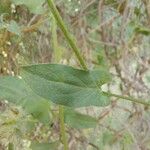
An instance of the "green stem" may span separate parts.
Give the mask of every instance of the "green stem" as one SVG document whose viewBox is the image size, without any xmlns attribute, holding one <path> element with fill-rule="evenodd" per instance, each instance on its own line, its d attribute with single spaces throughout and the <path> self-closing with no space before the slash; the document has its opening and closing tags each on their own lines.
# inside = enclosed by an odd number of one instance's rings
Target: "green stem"
<svg viewBox="0 0 150 150">
<path fill-rule="evenodd" d="M 87 68 L 86 63 L 85 63 L 83 58 L 80 53 L 80 51 L 75 42 L 73 41 L 75 40 L 71 34 L 69 32 L 62 19 L 53 1 L 54 0 L 47 0 L 49 6 L 52 13 L 56 20 L 58 25 L 62 31 L 66 39 L 70 45 L 70 46 L 73 50 L 80 63 L 83 68 L 83 69 L 87 70 Z"/>
<path fill-rule="evenodd" d="M 52 39 L 53 53 L 53 61 L 57 63 L 60 61 L 61 57 L 60 52 L 61 54 L 60 49 L 58 45 L 57 30 L 57 26 L 56 21 L 53 15 L 51 20 L 52 24 L 51 31 L 52 35 Z"/>
<path fill-rule="evenodd" d="M 145 100 L 140 99 L 142 100 L 138 99 L 132 97 L 119 95 L 108 92 L 103 92 L 105 95 L 118 98 L 121 99 L 127 100 L 132 102 L 142 104 L 148 106 L 150 106 L 150 103 L 146 102 L 143 101 Z"/>
<path fill-rule="evenodd" d="M 60 130 L 62 141 L 64 146 L 64 150 L 69 150 L 67 140 L 65 133 L 65 129 L 64 116 L 64 110 L 63 106 L 59 106 L 59 112 L 60 126 Z"/>
</svg>

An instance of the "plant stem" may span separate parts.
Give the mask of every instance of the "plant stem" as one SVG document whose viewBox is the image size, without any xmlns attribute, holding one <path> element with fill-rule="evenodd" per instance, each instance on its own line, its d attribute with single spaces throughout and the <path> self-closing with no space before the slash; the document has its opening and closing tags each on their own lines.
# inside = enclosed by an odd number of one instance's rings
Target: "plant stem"
<svg viewBox="0 0 150 150">
<path fill-rule="evenodd" d="M 145 100 L 140 99 L 142 100 L 138 99 L 132 97 L 119 95 L 108 92 L 103 92 L 105 95 L 118 98 L 121 99 L 127 100 L 132 102 L 142 104 L 146 106 L 150 106 L 150 103 L 146 102 L 143 101 Z"/>
<path fill-rule="evenodd" d="M 69 150 L 66 137 L 65 133 L 65 129 L 64 116 L 64 110 L 63 106 L 59 106 L 59 113 L 60 125 L 60 129 L 62 141 L 64 146 L 64 150 Z"/>
<path fill-rule="evenodd" d="M 87 67 L 82 56 L 81 57 L 80 51 L 75 42 L 74 42 L 75 40 L 71 34 L 69 32 L 62 19 L 53 1 L 54 0 L 47 0 L 49 6 L 51 11 L 54 16 L 56 20 L 58 25 L 62 31 L 66 39 L 70 45 L 70 46 L 73 50 L 80 63 L 83 68 L 83 69 L 87 70 Z"/>
<path fill-rule="evenodd" d="M 57 26 L 55 18 L 52 16 L 52 21 L 51 19 L 52 25 L 51 30 L 52 36 L 52 40 L 53 52 L 54 50 L 53 55 L 54 55 L 53 58 L 54 62 L 58 63 L 60 60 L 58 58 L 58 53 L 59 49 L 58 46 L 57 33 Z"/>
</svg>

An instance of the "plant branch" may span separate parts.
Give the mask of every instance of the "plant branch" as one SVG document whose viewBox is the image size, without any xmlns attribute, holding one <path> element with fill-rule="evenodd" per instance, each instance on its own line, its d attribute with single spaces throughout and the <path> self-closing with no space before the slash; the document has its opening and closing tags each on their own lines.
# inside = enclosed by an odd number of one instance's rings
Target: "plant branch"
<svg viewBox="0 0 150 150">
<path fill-rule="evenodd" d="M 146 102 L 143 100 L 137 99 L 132 97 L 119 95 L 108 92 L 103 92 L 105 95 L 118 98 L 121 99 L 127 100 L 132 102 L 142 104 L 146 106 L 150 106 L 150 103 Z"/>
</svg>

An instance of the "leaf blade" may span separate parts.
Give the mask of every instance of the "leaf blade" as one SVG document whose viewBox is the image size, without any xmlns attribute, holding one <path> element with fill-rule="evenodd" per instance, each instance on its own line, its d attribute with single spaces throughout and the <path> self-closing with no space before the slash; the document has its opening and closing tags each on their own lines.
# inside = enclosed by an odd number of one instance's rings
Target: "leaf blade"
<svg viewBox="0 0 150 150">
<path fill-rule="evenodd" d="M 57 104 L 63 105 L 71 107 L 84 107 L 93 105 L 94 106 L 105 106 L 109 104 L 110 102 L 109 98 L 107 96 L 103 95 L 102 91 L 100 90 L 100 86 L 110 80 L 110 76 L 107 72 L 103 70 L 87 71 L 76 69 L 72 67 L 64 65 L 52 64 L 38 64 L 40 65 L 36 65 L 26 66 L 22 68 L 22 76 L 25 81 L 31 88 L 34 92 L 42 97 L 43 97 L 52 101 Z"/>
</svg>

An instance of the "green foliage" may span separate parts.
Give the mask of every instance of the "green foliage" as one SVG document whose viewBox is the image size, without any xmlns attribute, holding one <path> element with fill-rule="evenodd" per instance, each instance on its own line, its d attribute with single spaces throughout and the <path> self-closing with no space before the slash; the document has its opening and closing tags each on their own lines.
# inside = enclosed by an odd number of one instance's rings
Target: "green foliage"
<svg viewBox="0 0 150 150">
<path fill-rule="evenodd" d="M 59 143 L 58 142 L 46 143 L 42 143 L 32 142 L 31 146 L 30 146 L 32 150 L 57 150 Z"/>
<path fill-rule="evenodd" d="M 123 136 L 122 143 L 125 145 L 129 145 L 133 143 L 133 138 L 130 133 L 126 132 L 126 134 L 125 132 Z"/>
<path fill-rule="evenodd" d="M 109 144 L 108 145 L 112 144 L 113 138 L 114 138 L 113 134 L 109 131 L 108 130 L 104 132 L 103 135 L 103 144 L 105 145 Z"/>
<path fill-rule="evenodd" d="M 40 65 L 36 65 L 26 66 L 22 68 L 22 76 L 26 83 L 30 86 L 32 90 L 40 96 L 46 99 L 48 99 L 54 102 L 54 103 L 72 107 L 82 107 L 94 105 L 95 106 L 107 106 L 110 102 L 109 97 L 105 96 L 101 90 L 100 91 L 100 86 L 109 81 L 110 81 L 110 74 L 106 71 L 103 69 L 96 70 L 92 71 L 85 71 L 73 68 L 68 66 L 55 64 L 38 64 Z"/>
<path fill-rule="evenodd" d="M 150 34 L 150 28 L 139 26 L 138 25 L 135 29 L 135 32 L 141 34 L 146 35 L 144 36 L 149 36 Z"/>
<path fill-rule="evenodd" d="M 49 102 L 43 99 L 31 91 L 29 87 L 24 83 L 24 81 L 18 78 L 14 77 L 7 76 L 5 77 L 0 77 L 0 97 L 1 101 L 3 99 L 16 104 L 19 105 L 21 105 L 26 111 L 30 113 L 36 118 L 45 123 L 48 123 L 49 119 Z"/>
<path fill-rule="evenodd" d="M 12 0 L 13 3 L 17 5 L 25 5 L 31 12 L 32 13 L 36 14 L 40 14 L 44 13 L 44 8 L 42 6 L 45 1 L 46 0 Z"/>
<path fill-rule="evenodd" d="M 64 111 L 65 117 L 65 123 L 71 127 L 79 129 L 92 128 L 96 127 L 97 123 L 98 123 L 97 119 L 94 118 L 90 116 L 82 114 L 71 109 L 65 109 L 65 113 Z"/>
<path fill-rule="evenodd" d="M 7 30 L 17 35 L 21 35 L 21 29 L 19 25 L 13 20 L 11 20 L 7 27 Z"/>
<path fill-rule="evenodd" d="M 0 29 L 7 29 L 8 31 L 17 35 L 21 35 L 21 28 L 17 23 L 16 21 L 12 20 L 8 23 L 7 24 L 4 20 L 4 16 L 7 14 L 2 14 L 0 17 Z"/>
</svg>

